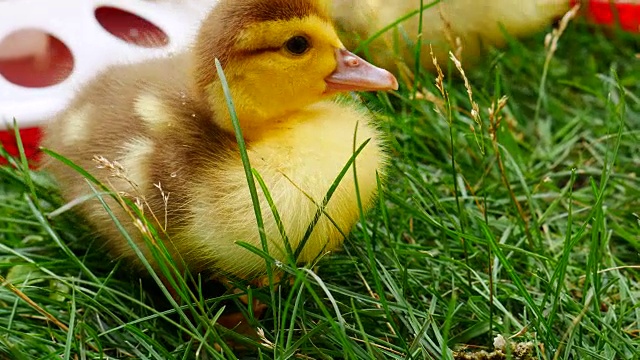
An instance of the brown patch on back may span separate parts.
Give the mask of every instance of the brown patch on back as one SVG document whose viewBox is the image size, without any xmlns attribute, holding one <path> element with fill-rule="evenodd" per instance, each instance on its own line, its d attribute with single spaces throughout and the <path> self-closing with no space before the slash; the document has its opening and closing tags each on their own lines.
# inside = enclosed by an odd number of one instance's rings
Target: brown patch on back
<svg viewBox="0 0 640 360">
<path fill-rule="evenodd" d="M 148 217 L 151 212 L 164 223 L 165 206 L 160 190 L 155 188 L 155 184 L 160 184 L 165 192 L 171 192 L 168 219 L 170 231 L 180 229 L 187 216 L 185 212 L 189 180 L 195 177 L 206 158 L 216 158 L 225 155 L 233 145 L 231 136 L 218 129 L 211 120 L 213 116 L 205 105 L 190 90 L 188 76 L 189 58 L 182 55 L 167 59 L 159 59 L 138 64 L 111 67 L 84 86 L 66 110 L 49 123 L 42 146 L 59 153 L 90 173 L 104 184 L 112 183 L 118 191 L 125 191 L 132 197 L 144 197 L 150 206 L 144 210 Z M 139 188 L 139 192 L 132 192 L 131 187 L 119 179 L 113 177 L 110 169 L 98 169 L 93 156 L 101 156 L 110 161 L 119 160 L 127 157 L 127 144 L 138 138 L 148 138 L 154 147 L 150 155 L 135 163 L 141 176 L 149 180 Z M 123 257 L 138 265 L 137 258 L 99 202 L 93 199 L 82 203 L 76 209 L 104 239 L 106 247 L 117 257 Z M 92 193 L 85 179 L 63 163 L 46 157 L 43 167 L 52 174 L 60 185 L 65 199 L 69 201 Z M 165 115 L 172 122 L 156 131 L 133 110 L 136 99 L 146 94 L 155 96 L 169 111 Z M 88 105 L 92 108 L 91 115 L 84 118 L 85 135 L 80 141 L 73 143 L 65 141 L 64 133 L 66 117 Z M 145 249 L 140 233 L 127 213 L 115 202 L 106 195 L 105 200 L 127 231 L 141 247 Z"/>
</svg>

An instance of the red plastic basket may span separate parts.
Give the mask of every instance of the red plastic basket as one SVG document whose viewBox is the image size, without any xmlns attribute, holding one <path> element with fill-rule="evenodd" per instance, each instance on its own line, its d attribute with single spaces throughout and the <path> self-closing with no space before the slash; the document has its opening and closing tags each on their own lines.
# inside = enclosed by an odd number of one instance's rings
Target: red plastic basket
<svg viewBox="0 0 640 360">
<path fill-rule="evenodd" d="M 63 0 L 44 2 L 37 0 L 0 1 L 0 106 L 0 143 L 13 157 L 19 154 L 15 134 L 11 125 L 14 118 L 18 121 L 22 142 L 27 156 L 33 165 L 37 165 L 42 126 L 66 105 L 80 85 L 90 79 L 101 69 L 113 64 L 139 61 L 185 50 L 195 34 L 193 23 L 203 17 L 216 0 L 187 0 L 152 3 L 145 0 Z M 0 165 L 8 163 L 0 156 Z"/>
</svg>

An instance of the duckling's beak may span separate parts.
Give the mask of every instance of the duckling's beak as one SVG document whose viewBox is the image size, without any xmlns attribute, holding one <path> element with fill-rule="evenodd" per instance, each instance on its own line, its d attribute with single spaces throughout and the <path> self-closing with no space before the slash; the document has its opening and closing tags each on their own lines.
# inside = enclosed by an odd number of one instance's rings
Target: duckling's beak
<svg viewBox="0 0 640 360">
<path fill-rule="evenodd" d="M 373 91 L 394 90 L 398 90 L 398 83 L 395 77 L 388 71 L 377 67 L 345 49 L 336 49 L 337 68 L 332 74 L 325 79 L 327 86 L 325 93 L 331 93 L 351 91 Z"/>
</svg>

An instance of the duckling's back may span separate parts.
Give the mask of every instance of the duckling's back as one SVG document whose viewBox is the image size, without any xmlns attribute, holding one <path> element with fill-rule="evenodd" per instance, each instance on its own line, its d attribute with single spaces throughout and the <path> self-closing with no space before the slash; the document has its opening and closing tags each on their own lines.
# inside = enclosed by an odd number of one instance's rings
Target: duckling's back
<svg viewBox="0 0 640 360">
<path fill-rule="evenodd" d="M 158 228 L 179 230 L 186 216 L 185 180 L 195 177 L 199 166 L 221 156 L 231 156 L 234 140 L 227 134 L 219 130 L 210 120 L 211 115 L 203 104 L 193 96 L 190 84 L 186 82 L 189 63 L 184 55 L 137 64 L 114 66 L 99 75 L 83 87 L 66 110 L 57 115 L 46 129 L 43 146 L 67 158 L 119 193 L 141 203 L 143 212 L 151 218 L 161 219 Z M 99 201 L 93 199 L 82 202 L 78 207 L 80 213 L 88 219 L 113 254 L 119 257 L 135 257 L 134 253 L 113 224 L 112 220 Z M 92 191 L 83 177 L 60 161 L 47 158 L 43 167 L 52 174 L 60 185 L 63 196 L 69 201 L 91 195 Z M 144 250 L 140 229 L 122 208 L 108 196 L 104 196 L 111 209 L 140 246 Z"/>
</svg>

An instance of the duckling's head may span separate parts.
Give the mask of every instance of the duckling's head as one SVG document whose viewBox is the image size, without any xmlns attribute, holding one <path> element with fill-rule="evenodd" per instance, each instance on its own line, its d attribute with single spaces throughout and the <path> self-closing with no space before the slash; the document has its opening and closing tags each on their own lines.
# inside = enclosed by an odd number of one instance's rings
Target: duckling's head
<svg viewBox="0 0 640 360">
<path fill-rule="evenodd" d="M 228 131 L 233 131 L 222 89 L 215 66 L 216 57 L 221 62 L 245 136 L 255 134 L 292 113 L 339 92 L 384 90 L 397 89 L 398 84 L 394 76 L 387 71 L 374 66 L 346 50 L 338 37 L 332 24 L 323 0 L 220 0 L 203 22 L 193 51 L 194 61 L 193 75 L 196 91 L 209 105 L 219 126 Z"/>
</svg>

